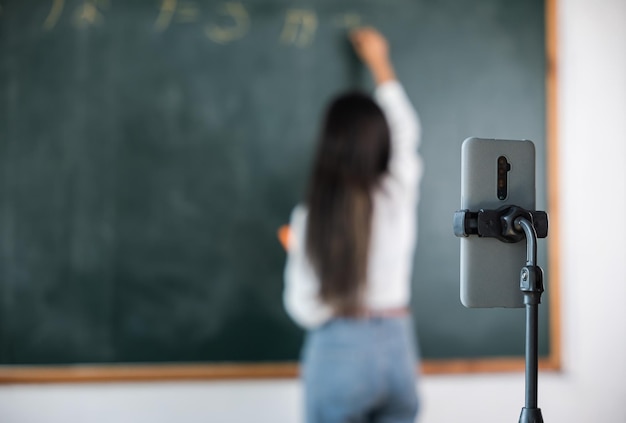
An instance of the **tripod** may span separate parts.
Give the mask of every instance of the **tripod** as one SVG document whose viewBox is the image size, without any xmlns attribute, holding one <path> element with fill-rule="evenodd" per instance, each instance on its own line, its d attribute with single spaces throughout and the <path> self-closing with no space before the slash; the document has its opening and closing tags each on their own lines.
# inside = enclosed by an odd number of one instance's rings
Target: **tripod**
<svg viewBox="0 0 626 423">
<path fill-rule="evenodd" d="M 526 312 L 525 354 L 525 403 L 520 416 L 519 423 L 543 423 L 541 409 L 537 407 L 538 389 L 538 309 L 543 291 L 543 271 L 537 264 L 537 238 L 546 238 L 548 230 L 548 224 L 547 213 L 540 211 L 529 211 L 516 206 L 506 206 L 496 210 L 481 210 L 477 213 L 466 210 L 457 211 L 454 216 L 454 232 L 457 237 L 466 237 L 472 235 L 497 238 L 504 242 L 518 242 L 525 238 L 527 242 L 527 255 L 526 264 L 520 271 L 520 289 L 523 293 Z"/>
</svg>

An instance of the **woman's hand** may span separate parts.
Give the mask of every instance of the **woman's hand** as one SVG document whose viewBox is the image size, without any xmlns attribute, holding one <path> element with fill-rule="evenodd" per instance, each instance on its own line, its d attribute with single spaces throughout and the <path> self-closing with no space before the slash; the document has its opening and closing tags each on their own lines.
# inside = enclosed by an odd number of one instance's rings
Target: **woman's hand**
<svg viewBox="0 0 626 423">
<path fill-rule="evenodd" d="M 350 39 L 357 55 L 366 64 L 373 76 L 377 84 L 381 84 L 387 81 L 395 79 L 395 73 L 389 57 L 389 49 L 387 41 L 376 29 L 369 27 L 353 29 L 350 34 Z"/>
</svg>

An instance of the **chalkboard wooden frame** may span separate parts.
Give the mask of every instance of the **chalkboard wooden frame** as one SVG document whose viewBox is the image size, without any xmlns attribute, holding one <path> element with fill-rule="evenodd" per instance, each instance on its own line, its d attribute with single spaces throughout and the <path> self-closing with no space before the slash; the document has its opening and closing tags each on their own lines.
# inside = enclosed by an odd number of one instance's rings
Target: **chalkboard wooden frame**
<svg viewBox="0 0 626 423">
<path fill-rule="evenodd" d="M 299 369 L 297 363 L 269 363 L 247 364 L 234 363 L 204 364 L 164 364 L 67 365 L 59 366 L 0 366 L 0 384 L 25 383 L 103 382 L 120 381 L 195 380 L 240 379 L 292 378 L 298 377 Z M 558 216 L 560 211 L 557 193 L 560 185 L 557 159 L 559 147 L 558 143 L 557 64 L 557 0 L 546 0 L 545 7 L 547 68 L 546 73 L 546 137 L 548 213 L 553 216 Z M 561 367 L 560 316 L 560 272 L 559 249 L 560 233 L 558 219 L 553 219 L 550 223 L 548 250 L 548 265 L 550 269 L 550 291 L 549 302 L 550 312 L 549 329 L 551 334 L 549 342 L 549 355 L 541 359 L 539 365 L 541 370 L 559 371 Z M 497 358 L 424 360 L 421 369 L 416 369 L 424 374 L 449 374 L 522 371 L 524 367 L 524 360 L 521 356 L 517 358 Z"/>
<path fill-rule="evenodd" d="M 274 364 L 230 364 L 208 365 L 199 364 L 175 365 L 84 365 L 45 367 L 32 366 L 6 367 L 0 370 L 0 384 L 63 383 L 160 381 L 173 380 L 211 380 L 272 379 L 286 379 L 299 377 L 299 366 L 294 363 L 276 363 Z M 513 372 L 523 371 L 524 367 L 523 359 L 513 358 L 489 358 L 491 359 L 427 360 L 416 371 L 426 375 Z M 554 371 L 560 369 L 560 364 L 551 357 L 539 360 L 539 369 L 543 371 Z"/>
</svg>

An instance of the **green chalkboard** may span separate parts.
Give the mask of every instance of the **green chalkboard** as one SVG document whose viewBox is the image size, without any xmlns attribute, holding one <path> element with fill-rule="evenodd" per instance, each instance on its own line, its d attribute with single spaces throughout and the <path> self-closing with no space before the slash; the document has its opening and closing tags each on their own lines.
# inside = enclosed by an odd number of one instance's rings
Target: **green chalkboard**
<svg viewBox="0 0 626 423">
<path fill-rule="evenodd" d="M 351 52 L 345 36 L 347 28 L 363 24 L 376 25 L 389 39 L 398 75 L 420 114 L 424 130 L 422 150 L 426 166 L 419 211 L 419 244 L 416 256 L 413 302 L 422 355 L 427 359 L 523 356 L 524 310 L 466 310 L 459 303 L 459 242 L 452 234 L 451 219 L 460 202 L 460 144 L 468 136 L 532 139 L 538 150 L 538 207 L 545 207 L 546 90 L 545 15 L 543 1 L 453 0 L 243 0 L 239 1 L 159 0 L 0 0 L 0 364 L 141 363 L 256 363 L 297 361 L 303 333 L 286 316 L 282 304 L 284 253 L 275 235 L 303 194 L 319 118 L 328 99 L 346 88 L 372 89 L 372 81 Z M 541 316 L 541 355 L 548 355 L 548 308 L 545 300 Z M 548 271 L 543 243 L 539 263 Z"/>
</svg>

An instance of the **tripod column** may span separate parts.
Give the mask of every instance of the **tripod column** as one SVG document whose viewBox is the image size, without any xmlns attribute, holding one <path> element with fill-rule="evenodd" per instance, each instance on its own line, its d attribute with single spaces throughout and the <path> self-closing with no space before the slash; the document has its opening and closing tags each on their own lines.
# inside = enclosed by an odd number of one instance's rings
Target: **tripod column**
<svg viewBox="0 0 626 423">
<path fill-rule="evenodd" d="M 543 285 L 543 270 L 536 265 L 537 257 L 537 236 L 534 227 L 530 221 L 525 218 L 521 217 L 515 220 L 515 226 L 520 228 L 525 232 L 527 243 L 527 261 L 526 266 L 522 268 L 520 275 L 520 288 L 524 295 L 524 301 L 526 309 L 526 393 L 525 406 L 522 410 L 519 423 L 543 423 L 541 411 L 537 406 L 538 390 L 538 307 L 541 301 L 541 296 L 544 290 Z"/>
</svg>

